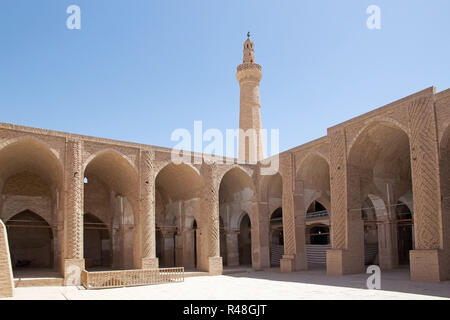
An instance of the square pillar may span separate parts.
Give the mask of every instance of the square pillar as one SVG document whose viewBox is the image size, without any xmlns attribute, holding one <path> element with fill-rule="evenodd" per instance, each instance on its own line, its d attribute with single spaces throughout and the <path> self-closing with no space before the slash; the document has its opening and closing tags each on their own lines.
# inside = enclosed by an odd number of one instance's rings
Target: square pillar
<svg viewBox="0 0 450 320">
<path fill-rule="evenodd" d="M 85 268 L 85 260 L 83 259 L 65 259 L 64 268 L 64 285 L 67 286 L 80 286 L 81 284 L 81 272 L 86 269 Z"/>
<path fill-rule="evenodd" d="M 396 229 L 396 224 L 389 221 L 387 218 L 384 222 L 378 225 L 378 246 L 379 264 L 380 268 L 386 270 L 396 268 L 398 265 L 398 257 Z"/>
<path fill-rule="evenodd" d="M 263 202 L 254 203 L 254 210 L 252 214 L 251 236 L 252 250 L 252 268 L 256 270 L 263 270 L 270 267 L 270 260 L 269 237 L 269 222 L 267 214 L 267 203 Z"/>
<path fill-rule="evenodd" d="M 204 161 L 201 168 L 201 173 L 204 180 L 204 185 L 201 202 L 201 209 L 200 246 L 201 244 L 200 253 L 199 266 L 202 270 L 207 271 L 213 275 L 222 274 L 223 270 L 223 264 L 222 257 L 220 257 L 220 239 L 219 216 L 219 187 L 220 183 L 218 175 L 217 165 L 214 162 Z"/>
<path fill-rule="evenodd" d="M 446 279 L 444 277 L 446 270 L 444 270 L 446 262 L 445 257 L 442 251 L 438 249 L 431 249 L 427 250 L 410 250 L 410 266 L 411 280 L 416 281 L 435 282 L 439 282 Z"/>
<path fill-rule="evenodd" d="M 14 284 L 10 254 L 7 235 L 6 228 L 2 220 L 0 220 L 0 298 L 13 297 L 14 293 Z"/>
<path fill-rule="evenodd" d="M 83 224 L 84 196 L 84 192 L 82 156 L 82 142 L 75 140 L 66 140 L 66 147 L 65 172 L 65 183 L 64 187 L 65 191 L 64 204 L 65 214 L 64 225 L 65 223 L 64 234 L 65 243 L 64 280 L 64 285 L 80 285 L 81 281 L 81 272 L 85 267 L 83 247 L 83 234 L 84 228 Z"/>
<path fill-rule="evenodd" d="M 140 222 L 142 247 L 140 266 L 141 269 L 151 269 L 158 268 L 158 258 L 156 258 L 156 236 L 155 213 L 155 184 L 154 159 L 154 153 L 146 150 L 140 152 L 140 218 L 141 216 Z"/>
<path fill-rule="evenodd" d="M 291 272 L 307 269 L 307 264 L 305 242 L 305 231 L 304 220 L 301 214 L 304 214 L 303 201 L 303 185 L 301 181 L 295 181 L 294 172 L 294 160 L 293 155 L 289 153 L 280 160 L 283 182 L 282 205 L 283 219 L 284 249 L 284 254 L 280 263 L 280 270 L 283 272 Z"/>
<path fill-rule="evenodd" d="M 328 132 L 330 139 L 330 152 L 331 212 L 331 238 L 332 250 L 327 250 L 327 274 L 332 275 L 340 275 L 354 273 L 364 272 L 364 227 L 361 215 L 360 184 L 359 168 L 350 165 L 347 160 L 347 149 L 346 134 L 344 129 L 339 128 Z"/>
<path fill-rule="evenodd" d="M 232 231 L 227 231 L 226 235 L 227 257 L 227 265 L 230 266 L 239 266 L 239 248 L 238 239 L 239 233 Z"/>
<path fill-rule="evenodd" d="M 410 132 L 411 167 L 414 205 L 414 222 L 415 250 L 410 251 L 410 263 L 411 279 L 419 281 L 436 281 L 443 280 L 447 276 L 443 271 L 449 266 L 441 251 L 444 247 L 443 223 L 446 218 L 442 216 L 442 203 L 440 173 L 439 151 L 436 120 L 436 112 L 434 102 L 434 91 L 430 89 L 427 95 L 418 98 L 409 104 L 408 109 Z"/>
<path fill-rule="evenodd" d="M 175 264 L 175 249 L 174 232 L 170 231 L 162 231 L 162 238 L 161 255 L 162 265 L 167 266 L 165 267 L 174 266 Z"/>
</svg>

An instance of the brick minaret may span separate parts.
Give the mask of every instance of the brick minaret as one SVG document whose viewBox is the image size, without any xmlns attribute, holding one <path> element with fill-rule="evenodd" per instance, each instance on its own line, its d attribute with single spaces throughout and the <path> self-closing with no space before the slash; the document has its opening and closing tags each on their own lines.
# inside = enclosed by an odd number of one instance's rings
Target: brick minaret
<svg viewBox="0 0 450 320">
<path fill-rule="evenodd" d="M 239 160 L 254 163 L 263 159 L 264 155 L 263 140 L 261 129 L 262 127 L 260 107 L 259 84 L 262 77 L 261 66 L 254 62 L 254 45 L 250 38 L 250 33 L 247 33 L 248 39 L 244 42 L 243 63 L 238 66 L 236 77 L 240 86 L 240 117 L 239 126 L 241 130 L 239 134 Z"/>
</svg>

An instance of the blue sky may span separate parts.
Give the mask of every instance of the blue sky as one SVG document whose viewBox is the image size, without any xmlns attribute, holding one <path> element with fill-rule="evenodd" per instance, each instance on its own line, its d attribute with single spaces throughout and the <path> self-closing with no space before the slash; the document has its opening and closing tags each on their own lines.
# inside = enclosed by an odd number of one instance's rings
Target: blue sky
<svg viewBox="0 0 450 320">
<path fill-rule="evenodd" d="M 450 0 L 411 1 L 371 0 L 338 1 L 332 0 L 289 1 L 239 0 L 159 0 L 69 0 L 2 0 L 0 8 L 0 121 L 17 124 L 169 147 L 177 144 L 170 140 L 172 131 L 178 128 L 193 130 L 193 120 L 202 120 L 204 129 L 215 128 L 223 130 L 237 127 L 239 118 L 239 87 L 235 77 L 236 67 L 242 61 L 242 47 L 247 31 L 251 31 L 256 50 L 256 62 L 262 65 L 261 99 L 263 127 L 280 129 L 280 149 L 285 150 L 326 135 L 326 128 L 433 85 L 440 91 L 450 88 Z M 81 8 L 81 30 L 67 30 L 66 25 L 66 8 L 73 3 Z M 373 3 L 381 8 L 381 30 L 368 30 L 366 8 Z"/>
</svg>

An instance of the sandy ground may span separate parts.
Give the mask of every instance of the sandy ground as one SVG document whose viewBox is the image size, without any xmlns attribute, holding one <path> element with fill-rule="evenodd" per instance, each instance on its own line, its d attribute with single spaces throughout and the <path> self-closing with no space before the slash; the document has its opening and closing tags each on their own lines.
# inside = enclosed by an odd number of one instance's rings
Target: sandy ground
<svg viewBox="0 0 450 320">
<path fill-rule="evenodd" d="M 82 287 L 41 287 L 15 288 L 15 299 L 44 299 L 57 300 L 61 299 L 82 300 L 150 299 L 165 300 L 178 299 L 182 300 L 187 299 L 221 299 L 226 300 L 267 299 L 295 300 L 302 299 L 324 300 L 333 299 L 432 299 L 450 299 L 450 282 L 432 283 L 413 282 L 409 280 L 409 273 L 405 270 L 396 270 L 382 273 L 381 282 L 381 290 L 370 290 L 366 289 L 367 274 L 361 274 L 332 277 L 326 275 L 324 270 L 314 270 L 297 273 L 285 274 L 277 272 L 246 272 L 229 275 L 186 278 L 184 283 L 165 284 L 149 286 L 98 290 L 86 290 Z"/>
</svg>

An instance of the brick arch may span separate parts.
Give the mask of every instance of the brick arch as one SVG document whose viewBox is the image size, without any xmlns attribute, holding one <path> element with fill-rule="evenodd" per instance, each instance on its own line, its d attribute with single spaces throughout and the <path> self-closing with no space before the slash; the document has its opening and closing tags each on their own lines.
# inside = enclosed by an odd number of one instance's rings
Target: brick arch
<svg viewBox="0 0 450 320">
<path fill-rule="evenodd" d="M 280 172 L 279 172 L 274 175 L 267 176 L 263 176 L 261 180 L 260 181 L 260 196 L 259 194 L 260 199 L 258 200 L 265 202 L 269 201 L 269 193 L 275 189 L 280 189 L 280 199 L 283 193 L 283 178 Z M 275 186 L 271 184 L 275 182 L 279 183 L 279 185 Z"/>
<path fill-rule="evenodd" d="M 6 224 L 9 220 L 10 220 L 15 216 L 25 211 L 29 211 L 32 212 L 38 216 L 42 219 L 50 226 L 52 226 L 52 224 L 48 221 L 48 217 L 44 214 L 42 208 L 39 207 L 29 203 L 15 208 L 11 211 L 6 214 L 3 219 Z M 53 227 L 52 228 L 52 232 L 54 232 Z"/>
<path fill-rule="evenodd" d="M 324 156 L 319 153 L 315 152 L 311 152 L 306 155 L 302 160 L 299 165 L 296 171 L 296 180 L 303 182 L 303 188 L 308 189 L 313 189 L 322 194 L 318 197 L 330 192 L 330 168 L 329 161 Z M 296 183 L 294 187 L 299 189 L 300 185 Z"/>
<path fill-rule="evenodd" d="M 297 165 L 296 170 L 296 176 L 298 176 L 300 170 L 308 160 L 312 157 L 318 157 L 324 160 L 328 165 L 328 166 L 330 165 L 330 161 L 329 160 L 326 156 L 321 153 L 317 151 L 310 151 L 312 152 L 308 152 L 300 161 Z"/>
<path fill-rule="evenodd" d="M 55 157 L 57 159 L 62 163 L 62 158 L 59 152 L 53 148 L 46 142 L 45 141 L 30 135 L 27 135 L 23 136 L 9 139 L 0 143 L 0 152 L 6 147 L 12 144 L 23 141 L 33 141 L 46 147 Z"/>
<path fill-rule="evenodd" d="M 13 138 L 3 142 L 0 145 L 0 177 L 3 176 L 3 178 L 22 171 L 30 171 L 44 178 L 50 184 L 52 184 L 58 188 L 61 188 L 63 183 L 63 166 L 61 157 L 59 153 L 44 141 L 31 136 L 25 136 L 23 137 Z M 19 157 L 21 161 L 17 161 Z"/>
<path fill-rule="evenodd" d="M 353 142 L 348 153 L 348 169 L 351 176 L 358 176 L 362 183 L 359 188 L 363 191 L 359 198 L 367 196 L 369 193 L 376 194 L 382 194 L 386 199 L 386 190 L 385 183 L 392 183 L 395 194 L 402 194 L 406 191 L 411 188 L 412 182 L 410 139 L 407 131 L 403 128 L 392 121 L 378 120 L 370 121 Z M 363 199 L 358 199 L 354 196 L 354 200 L 351 206 L 356 208 Z"/>
<path fill-rule="evenodd" d="M 175 199 L 176 200 L 198 197 L 200 194 L 200 190 L 204 183 L 203 178 L 199 170 L 192 165 L 187 163 L 176 164 L 172 162 L 169 162 L 162 167 L 157 173 L 155 177 L 155 186 L 168 194 L 171 200 Z"/>
<path fill-rule="evenodd" d="M 231 171 L 236 169 L 241 171 L 242 173 L 246 175 L 251 179 L 252 177 L 252 170 L 246 167 L 244 167 L 240 165 L 230 165 L 232 166 L 228 166 L 222 169 L 222 172 L 219 174 L 218 179 L 221 183 L 223 180 L 224 176 L 228 174 Z"/>
<path fill-rule="evenodd" d="M 235 192 L 244 191 L 247 187 L 253 192 L 252 199 L 255 195 L 255 187 L 252 179 L 250 175 L 244 170 L 238 166 L 234 166 L 221 175 L 220 179 L 219 188 L 219 202 L 222 202 L 223 198 L 229 199 L 229 194 L 224 194 L 227 192 Z"/>
<path fill-rule="evenodd" d="M 138 170 L 135 164 L 129 157 L 122 153 L 112 148 L 107 148 L 99 150 L 97 152 L 90 154 L 88 158 L 84 161 L 83 166 L 83 172 L 84 172 L 88 165 L 96 158 L 97 158 L 102 155 L 108 153 L 113 153 L 124 159 L 134 170 L 137 175 L 138 171 Z"/>
<path fill-rule="evenodd" d="M 449 122 L 445 127 L 445 129 L 440 139 L 439 144 L 440 154 L 441 158 L 449 155 L 450 149 L 450 120 Z"/>
<path fill-rule="evenodd" d="M 108 191 L 113 191 L 116 195 L 120 195 L 124 197 L 129 201 L 134 217 L 134 221 L 138 221 L 139 207 L 139 177 L 136 168 L 130 160 L 123 154 L 113 149 L 104 149 L 90 156 L 83 166 L 83 177 L 88 177 L 88 185 L 89 183 L 89 175 L 95 176 L 100 182 L 106 186 Z"/>
<path fill-rule="evenodd" d="M 321 197 L 314 198 L 310 201 L 308 203 L 305 207 L 305 217 L 308 209 L 314 201 L 318 202 L 323 206 L 324 206 L 327 211 L 329 215 L 330 218 L 331 216 L 331 202 L 330 198 L 323 195 L 319 196 Z"/>
<path fill-rule="evenodd" d="M 347 155 L 349 156 L 354 145 L 366 131 L 370 128 L 375 126 L 379 124 L 383 124 L 384 123 L 397 128 L 405 133 L 408 137 L 408 139 L 410 139 L 410 135 L 409 128 L 405 127 L 404 125 L 397 121 L 388 117 L 378 117 L 370 120 L 366 122 L 364 126 L 362 127 L 347 146 Z"/>
<path fill-rule="evenodd" d="M 9 221 L 17 215 L 23 213 L 21 212 L 29 211 L 31 212 L 40 218 L 44 221 L 50 226 L 52 225 L 46 218 L 44 214 L 42 213 L 40 208 L 28 205 L 20 208 L 18 208 L 10 213 L 4 218 L 4 222 L 6 223 Z M 54 231 L 52 227 L 52 229 L 52 234 Z"/>
</svg>

